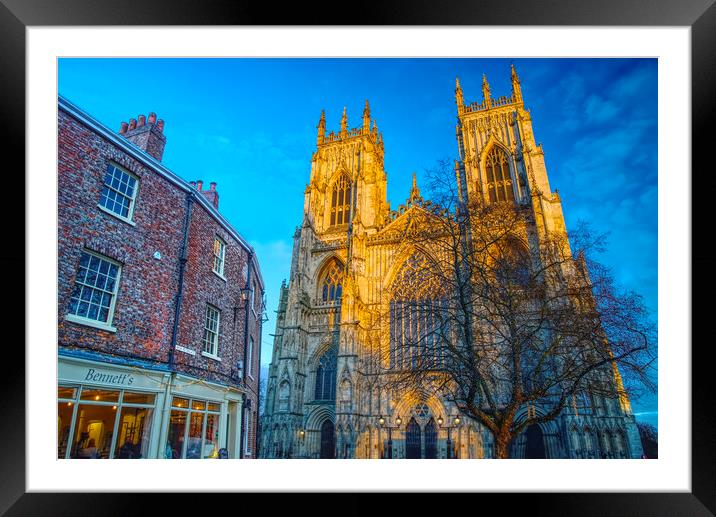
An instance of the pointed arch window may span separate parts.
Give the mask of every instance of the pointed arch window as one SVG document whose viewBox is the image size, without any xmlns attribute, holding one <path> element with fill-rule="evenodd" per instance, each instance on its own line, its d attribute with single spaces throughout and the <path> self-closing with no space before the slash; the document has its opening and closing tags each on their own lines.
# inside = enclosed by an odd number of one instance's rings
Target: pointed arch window
<svg viewBox="0 0 716 517">
<path fill-rule="evenodd" d="M 279 411 L 288 411 L 289 409 L 290 393 L 291 389 L 290 384 L 287 379 L 281 382 L 279 389 Z"/>
<path fill-rule="evenodd" d="M 335 348 L 331 348 L 323 354 L 319 361 L 316 373 L 315 391 L 314 396 L 315 400 L 325 400 L 330 401 L 335 400 L 336 382 L 336 378 L 337 356 Z"/>
<path fill-rule="evenodd" d="M 444 291 L 437 267 L 422 254 L 416 252 L 401 267 L 392 285 L 392 298 L 390 304 L 390 367 L 397 369 L 437 369 L 443 366 L 444 361 L 442 344 L 447 337 L 449 316 L 447 300 L 440 294 Z"/>
<path fill-rule="evenodd" d="M 514 196 L 511 176 L 507 154 L 496 146 L 491 149 L 486 158 L 485 164 L 488 194 L 491 203 L 508 201 L 514 203 Z"/>
<path fill-rule="evenodd" d="M 326 303 L 333 302 L 340 300 L 342 293 L 343 267 L 337 260 L 333 259 L 327 266 L 321 276 L 320 291 L 321 300 Z"/>
<path fill-rule="evenodd" d="M 343 172 L 333 186 L 331 197 L 330 222 L 330 226 L 336 226 L 348 223 L 351 201 L 351 185 L 350 178 Z"/>
</svg>

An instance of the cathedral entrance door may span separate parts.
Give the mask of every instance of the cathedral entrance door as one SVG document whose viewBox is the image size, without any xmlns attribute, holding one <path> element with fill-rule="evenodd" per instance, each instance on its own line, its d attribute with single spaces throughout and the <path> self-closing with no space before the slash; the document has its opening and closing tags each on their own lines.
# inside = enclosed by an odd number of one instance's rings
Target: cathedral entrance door
<svg viewBox="0 0 716 517">
<path fill-rule="evenodd" d="M 321 441 L 320 458 L 325 459 L 335 459 L 335 435 L 333 423 L 329 420 L 325 420 L 321 427 Z"/>
<path fill-rule="evenodd" d="M 411 459 L 421 459 L 421 431 L 420 427 L 413 417 L 412 417 L 407 426 L 406 433 L 406 458 Z"/>
<path fill-rule="evenodd" d="M 525 432 L 526 441 L 525 452 L 525 459 L 542 459 L 546 458 L 543 433 L 538 425 L 534 424 L 529 426 Z"/>
<path fill-rule="evenodd" d="M 437 458 L 437 430 L 435 422 L 432 417 L 425 427 L 424 434 L 425 432 L 425 459 L 433 459 Z"/>
</svg>

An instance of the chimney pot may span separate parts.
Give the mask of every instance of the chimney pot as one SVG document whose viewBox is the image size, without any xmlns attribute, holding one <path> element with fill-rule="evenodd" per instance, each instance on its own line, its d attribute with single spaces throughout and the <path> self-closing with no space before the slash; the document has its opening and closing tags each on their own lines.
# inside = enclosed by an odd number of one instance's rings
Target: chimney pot
<svg viewBox="0 0 716 517">
<path fill-rule="evenodd" d="M 120 134 L 124 134 L 127 132 L 128 126 L 127 122 L 122 121 L 120 129 Z"/>
<path fill-rule="evenodd" d="M 150 112 L 148 116 L 148 118 L 147 122 L 150 124 L 154 124 L 156 121 L 156 113 L 152 112 Z"/>
<path fill-rule="evenodd" d="M 196 181 L 191 181 L 189 182 L 191 186 L 195 188 L 196 186 Z"/>
<path fill-rule="evenodd" d="M 136 128 L 136 119 L 132 118 L 131 118 L 129 122 L 129 130 L 132 130 Z"/>
<path fill-rule="evenodd" d="M 216 188 L 217 183 L 215 182 L 211 182 L 210 185 L 210 190 L 215 192 Z"/>
<path fill-rule="evenodd" d="M 163 119 L 159 119 L 157 123 L 157 128 L 159 132 L 163 132 L 164 127 L 164 123 Z"/>
<path fill-rule="evenodd" d="M 197 189 L 200 191 L 202 191 L 203 184 L 203 180 L 198 180 L 196 183 Z"/>
<path fill-rule="evenodd" d="M 138 121 L 137 126 L 140 127 L 144 126 L 146 122 L 146 118 L 144 114 L 138 116 Z"/>
</svg>

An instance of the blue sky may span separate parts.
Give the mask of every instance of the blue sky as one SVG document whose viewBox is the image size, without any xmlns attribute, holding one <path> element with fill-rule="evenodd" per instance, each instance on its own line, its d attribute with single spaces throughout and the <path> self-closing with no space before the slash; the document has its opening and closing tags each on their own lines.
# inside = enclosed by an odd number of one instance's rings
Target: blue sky
<svg viewBox="0 0 716 517">
<path fill-rule="evenodd" d="M 257 251 L 265 282 L 270 321 L 263 327 L 262 364 L 269 364 L 280 282 L 289 274 L 292 233 L 301 221 L 304 189 L 309 178 L 311 154 L 315 151 L 316 127 L 322 109 L 326 110 L 328 130 L 338 130 L 343 107 L 347 107 L 349 126 L 359 126 L 365 98 L 370 101 L 372 114 L 384 136 L 389 199 L 395 207 L 408 197 L 413 170 L 419 181 L 438 159 L 456 156 L 454 87 L 455 77 L 459 75 L 467 102 L 481 100 L 482 73 L 486 73 L 493 96 L 510 95 L 510 63 L 514 63 L 520 76 L 525 104 L 531 110 L 536 141 L 542 142 L 551 188 L 559 190 L 568 229 L 581 220 L 590 222 L 595 230 L 609 233 L 608 250 L 598 258 L 612 268 L 618 283 L 641 294 L 656 320 L 657 300 L 657 60 L 651 59 L 93 59 L 59 59 L 58 92 L 115 131 L 124 120 L 153 111 L 165 121 L 166 147 L 163 163 L 186 180 L 216 181 L 220 197 L 220 210 Z M 656 424 L 656 399 L 651 397 L 633 404 L 639 418 Z"/>
</svg>

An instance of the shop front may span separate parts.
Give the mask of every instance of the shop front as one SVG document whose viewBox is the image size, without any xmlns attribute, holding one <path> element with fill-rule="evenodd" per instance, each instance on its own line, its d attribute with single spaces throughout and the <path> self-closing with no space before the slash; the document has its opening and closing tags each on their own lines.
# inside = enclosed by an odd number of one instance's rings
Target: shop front
<svg viewBox="0 0 716 517">
<path fill-rule="evenodd" d="M 161 457 L 171 459 L 200 459 L 219 458 L 221 449 L 225 449 L 229 458 L 238 458 L 241 439 L 241 421 L 242 393 L 236 388 L 194 378 L 177 373 L 173 380 L 163 418 L 163 425 L 165 440 Z"/>
<path fill-rule="evenodd" d="M 116 364 L 88 358 L 60 355 L 58 366 L 58 459 L 135 459 L 150 458 L 187 459 L 240 458 L 243 393 L 236 388 L 140 364 Z"/>
<path fill-rule="evenodd" d="M 168 372 L 148 370 L 126 365 L 119 365 L 71 357 L 60 356 L 58 367 L 58 458 L 97 459 L 110 459 L 114 458 L 131 459 L 156 457 L 158 445 L 159 408 L 163 407 L 165 391 L 169 378 Z"/>
</svg>

